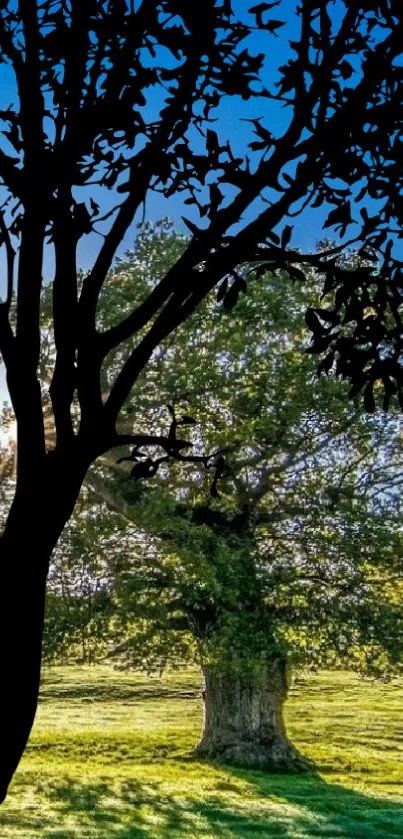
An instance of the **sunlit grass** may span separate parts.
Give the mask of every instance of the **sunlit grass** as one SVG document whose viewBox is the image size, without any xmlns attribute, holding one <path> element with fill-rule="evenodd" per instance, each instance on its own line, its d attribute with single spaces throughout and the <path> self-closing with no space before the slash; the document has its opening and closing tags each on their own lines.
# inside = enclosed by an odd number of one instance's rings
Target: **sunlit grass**
<svg viewBox="0 0 403 839">
<path fill-rule="evenodd" d="M 198 737 L 201 711 L 197 673 L 171 673 L 161 679 L 97 668 L 54 668 L 44 673 L 40 708 L 32 739 L 7 800 L 0 810 L 0 839 L 164 839 L 271 839 L 310 839 L 316 837 L 340 839 L 403 837 L 403 683 L 377 684 L 346 674 L 320 674 L 297 680 L 292 690 L 287 711 L 288 730 L 300 750 L 317 764 L 318 774 L 306 776 L 286 776 L 236 770 L 191 761 L 191 753 Z"/>
</svg>

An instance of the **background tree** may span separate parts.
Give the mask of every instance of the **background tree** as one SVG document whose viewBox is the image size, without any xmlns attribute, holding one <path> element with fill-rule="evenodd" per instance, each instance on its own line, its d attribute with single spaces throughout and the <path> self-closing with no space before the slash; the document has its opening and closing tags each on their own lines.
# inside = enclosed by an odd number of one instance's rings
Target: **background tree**
<svg viewBox="0 0 403 839">
<path fill-rule="evenodd" d="M 165 404 L 174 404 L 177 419 L 191 425 L 190 405 L 199 422 L 193 426 L 194 450 L 228 448 L 218 491 L 209 489 L 209 481 L 197 463 L 184 470 L 179 461 L 169 473 L 170 493 L 163 461 L 150 485 L 135 481 L 139 463 L 124 457 L 121 465 L 105 457 L 88 472 L 87 485 L 115 512 L 101 512 L 103 530 L 110 525 L 119 556 L 102 566 L 103 597 L 110 607 L 109 639 L 116 639 L 114 653 L 124 664 L 157 668 L 186 654 L 201 664 L 205 683 L 205 721 L 199 752 L 244 763 L 289 768 L 301 762 L 286 737 L 282 716 L 290 666 L 302 662 L 317 666 L 351 666 L 369 674 L 384 674 L 400 667 L 403 647 L 400 575 L 402 559 L 401 457 L 400 453 L 401 419 L 395 415 L 364 416 L 359 406 L 346 400 L 346 386 L 333 378 L 316 380 L 313 359 L 305 354 L 308 334 L 302 322 L 307 300 L 319 294 L 316 281 L 292 285 L 286 274 L 250 276 L 248 294 L 240 300 L 234 312 L 227 313 L 212 296 L 155 353 L 144 376 L 140 376 L 126 407 L 125 427 L 142 422 L 161 429 L 172 420 Z M 135 250 L 120 263 L 100 300 L 99 317 L 104 328 L 122 314 L 118 308 L 167 269 L 187 242 L 164 222 L 141 233 Z M 88 544 L 89 561 L 104 543 L 105 531 L 97 541 L 91 517 L 74 516 L 54 558 L 66 578 L 64 555 L 76 557 L 76 573 L 80 573 Z M 105 370 L 106 387 L 120 361 L 116 353 Z M 70 538 L 78 533 L 78 555 Z M 141 541 L 132 525 L 142 528 Z M 354 254 L 344 260 L 354 265 Z"/>
<path fill-rule="evenodd" d="M 0 9 L 0 60 L 9 73 L 16 93 L 11 105 L 0 112 L 0 180 L 3 196 L 0 229 L 6 260 L 6 294 L 0 310 L 0 350 L 7 369 L 7 382 L 17 423 L 17 483 L 1 542 L 2 581 L 0 628 L 4 688 L 0 697 L 0 800 L 4 796 L 25 745 L 34 717 L 38 692 L 45 584 L 50 554 L 72 512 L 86 472 L 95 458 L 125 441 L 117 435 L 115 423 L 137 377 L 158 345 L 192 312 L 211 289 L 219 283 L 226 305 L 233 305 L 245 284 L 236 267 L 253 259 L 295 273 L 294 264 L 324 265 L 321 255 L 299 255 L 289 245 L 291 230 L 287 217 L 299 214 L 308 203 L 324 201 L 332 207 L 326 222 L 345 232 L 350 222 L 351 201 L 359 184 L 363 200 L 387 163 L 396 167 L 389 180 L 397 194 L 400 188 L 400 113 L 389 106 L 401 101 L 400 58 L 403 22 L 397 0 L 362 4 L 343 2 L 338 16 L 326 1 L 303 0 L 296 10 L 301 29 L 270 91 L 262 80 L 265 58 L 283 21 L 270 16 L 281 8 L 281 3 L 257 4 L 240 20 L 227 0 L 132 2 L 128 0 L 5 0 Z M 192 238 L 184 253 L 148 296 L 124 320 L 103 334 L 96 329 L 96 303 L 118 247 L 137 213 L 144 211 L 151 190 L 190 201 Z M 42 395 L 38 379 L 40 348 L 40 309 L 44 248 L 49 242 L 53 251 L 53 327 L 56 355 L 49 392 L 56 430 L 56 447 L 46 452 Z M 101 368 L 109 352 L 147 326 L 145 337 L 134 343 L 108 394 L 102 397 Z M 238 109 L 249 99 L 250 144 L 238 151 L 220 107 L 224 97 Z M 76 252 L 83 237 L 95 230 L 102 236 L 99 251 L 78 293 Z M 276 137 L 266 99 L 289 106 L 290 120 L 282 135 Z M 134 437 L 132 443 L 158 443 L 164 456 L 175 457 L 179 450 L 171 439 L 158 437 L 148 434 Z M 263 53 L 256 54 L 253 42 L 259 32 L 268 41 Z M 356 236 L 372 235 L 363 215 Z M 390 200 L 386 228 L 398 212 Z M 74 425 L 74 399 L 79 403 L 79 428 Z M 9 315 L 15 294 L 16 324 L 14 329 Z M 328 260 L 323 271 L 334 271 Z"/>
</svg>

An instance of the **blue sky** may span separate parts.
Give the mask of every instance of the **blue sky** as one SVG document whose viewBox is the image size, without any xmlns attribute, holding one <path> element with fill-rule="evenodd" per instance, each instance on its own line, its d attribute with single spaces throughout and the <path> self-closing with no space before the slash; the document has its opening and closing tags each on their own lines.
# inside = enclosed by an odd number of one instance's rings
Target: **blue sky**
<svg viewBox="0 0 403 839">
<path fill-rule="evenodd" d="M 247 103 L 229 98 L 221 105 L 219 126 L 223 136 L 228 136 L 235 150 L 245 154 L 247 144 L 252 138 L 252 128 L 243 118 L 250 116 L 262 116 L 264 125 L 276 136 L 281 136 L 286 128 L 292 111 L 265 98 Z M 285 25 L 278 31 L 278 37 L 267 33 L 257 33 L 251 38 L 249 46 L 251 51 L 262 52 L 266 55 L 264 81 L 269 88 L 278 77 L 278 67 L 286 62 L 292 53 L 288 44 L 289 40 L 298 40 L 300 21 L 296 12 L 297 0 L 281 0 L 279 6 L 272 9 L 269 17 L 285 21 Z M 305 250 L 312 250 L 322 234 L 322 226 L 327 214 L 323 207 L 318 210 L 306 210 L 292 222 L 295 226 L 292 244 Z M 164 216 L 169 216 L 181 232 L 187 230 L 180 218 L 184 215 L 192 217 L 188 206 L 184 206 L 180 195 L 165 200 L 160 194 L 150 194 L 146 205 L 146 220 L 156 220 Z M 90 267 L 102 241 L 99 236 L 92 234 L 83 238 L 78 255 L 78 265 L 85 269 Z M 6 107 L 16 99 L 12 71 L 0 64 L 0 108 Z M 233 0 L 234 11 L 244 18 L 249 7 L 256 4 L 257 0 Z M 45 253 L 44 272 L 45 281 L 50 281 L 52 274 L 52 249 L 48 246 Z M 119 256 L 133 245 L 135 233 L 134 224 L 118 251 Z M 336 24 L 344 7 L 343 3 L 336 2 L 331 7 Z M 4 255 L 0 252 L 0 293 L 4 285 Z M 103 200 L 102 209 L 108 210 L 113 202 L 113 194 Z M 0 379 L 0 400 L 3 396 L 4 390 Z"/>
<path fill-rule="evenodd" d="M 236 150 L 245 153 L 247 142 L 252 139 L 252 129 L 243 119 L 249 116 L 262 115 L 265 123 L 275 136 L 281 135 L 287 126 L 291 111 L 277 103 L 263 99 L 246 103 L 228 98 L 222 105 L 220 111 L 220 124 L 224 133 L 229 136 Z M 270 17 L 285 21 L 285 25 L 279 30 L 278 37 L 265 33 L 258 33 L 250 39 L 249 47 L 252 51 L 265 53 L 267 57 L 264 72 L 264 80 L 267 86 L 271 86 L 278 77 L 278 67 L 287 61 L 292 54 L 288 44 L 289 40 L 298 38 L 300 23 L 296 10 L 297 4 L 296 0 L 281 0 L 281 4 L 270 12 Z M 156 193 L 148 195 L 146 214 L 147 220 L 156 220 L 164 216 L 169 216 L 181 231 L 186 229 L 181 220 L 182 215 L 190 216 L 189 207 L 184 206 L 180 196 L 174 196 L 168 199 Z M 295 244 L 306 249 L 313 248 L 320 234 L 321 223 L 326 216 L 322 208 L 320 211 L 308 210 L 297 221 L 295 228 Z M 13 74 L 9 67 L 0 64 L 0 109 L 15 101 L 15 90 Z M 100 237 L 92 234 L 83 238 L 79 250 L 79 265 L 84 268 L 90 267 L 101 243 Z M 232 0 L 235 13 L 246 19 L 248 8 L 256 3 L 251 0 Z M 45 255 L 44 276 L 46 281 L 52 278 L 52 249 L 48 247 Z M 135 234 L 134 225 L 120 246 L 118 254 L 122 254 L 128 248 L 132 246 Z M 113 194 L 104 196 L 103 205 L 106 211 L 113 204 Z M 0 281 L 0 291 L 4 283 Z"/>
</svg>

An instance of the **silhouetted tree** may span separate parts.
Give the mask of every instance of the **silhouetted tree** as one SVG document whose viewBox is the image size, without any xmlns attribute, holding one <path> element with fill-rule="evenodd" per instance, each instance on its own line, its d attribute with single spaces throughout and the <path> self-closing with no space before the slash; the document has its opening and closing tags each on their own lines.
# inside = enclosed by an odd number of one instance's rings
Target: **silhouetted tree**
<svg viewBox="0 0 403 839">
<path fill-rule="evenodd" d="M 280 36 L 283 20 L 273 18 L 288 2 L 257 3 L 241 20 L 233 13 L 230 0 L 156 0 L 5 0 L 0 5 L 0 59 L 14 85 L 14 102 L 0 112 L 1 237 L 7 262 L 6 296 L 0 308 L 0 348 L 7 370 L 7 381 L 18 427 L 16 489 L 1 541 L 2 585 L 0 608 L 2 687 L 0 698 L 0 800 L 4 797 L 27 740 L 36 710 L 45 584 L 50 555 L 71 513 L 89 465 L 102 453 L 124 443 L 156 445 L 162 457 L 183 459 L 184 443 L 151 434 L 120 437 L 114 425 L 135 380 L 160 342 L 177 327 L 217 283 L 224 306 L 231 308 L 247 285 L 237 266 L 254 259 L 272 270 L 285 267 L 294 278 L 303 278 L 299 266 L 304 262 L 334 273 L 333 255 L 300 255 L 289 246 L 292 228 L 285 220 L 312 202 L 332 206 L 326 223 L 344 234 L 350 222 L 351 202 L 360 183 L 360 201 L 383 179 L 397 191 L 401 182 L 399 110 L 403 78 L 398 60 L 402 47 L 403 20 L 399 2 L 341 2 L 337 10 L 326 1 L 303 0 L 297 8 L 301 33 L 290 45 L 290 58 L 279 70 L 278 82 L 268 91 L 262 79 L 271 38 Z M 191 207 L 191 241 L 177 262 L 122 322 L 103 332 L 96 328 L 97 300 L 119 244 L 152 189 L 166 197 L 180 194 Z M 37 375 L 40 352 L 40 303 L 45 243 L 51 243 L 54 252 L 53 323 L 56 356 L 49 390 L 57 436 L 56 448 L 47 453 L 44 438 L 43 397 Z M 224 96 L 234 110 L 250 99 L 256 104 L 256 116 L 246 111 L 256 137 L 241 154 L 230 139 L 221 104 Z M 99 252 L 78 293 L 76 262 L 80 239 L 96 229 L 102 238 Z M 108 394 L 103 398 L 100 377 L 104 358 L 123 341 L 128 341 L 128 355 Z M 267 106 L 271 101 L 289 106 L 290 119 L 283 134 L 276 137 Z M 357 234 L 382 249 L 363 212 Z M 256 32 L 266 39 L 263 54 L 255 54 Z M 395 211 L 389 198 L 389 216 L 376 215 L 387 228 Z M 104 191 L 112 194 L 107 210 L 101 202 Z M 75 423 L 75 404 L 79 405 L 79 428 Z"/>
</svg>

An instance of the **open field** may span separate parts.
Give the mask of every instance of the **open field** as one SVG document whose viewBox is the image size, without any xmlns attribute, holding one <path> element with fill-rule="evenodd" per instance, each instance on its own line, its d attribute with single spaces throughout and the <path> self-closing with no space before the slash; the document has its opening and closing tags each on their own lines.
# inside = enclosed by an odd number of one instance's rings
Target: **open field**
<svg viewBox="0 0 403 839">
<path fill-rule="evenodd" d="M 290 735 L 303 753 L 317 762 L 317 776 L 278 776 L 219 767 L 191 761 L 190 754 L 198 736 L 201 712 L 197 674 L 189 672 L 150 678 L 136 674 L 125 674 L 98 668 L 52 668 L 44 673 L 40 709 L 31 742 L 5 804 L 0 808 L 0 839 L 208 839 L 310 839 L 317 836 L 323 839 L 385 839 L 403 836 L 403 683 L 377 684 L 346 674 L 320 674 L 299 679 L 293 688 L 286 712 Z"/>
</svg>

